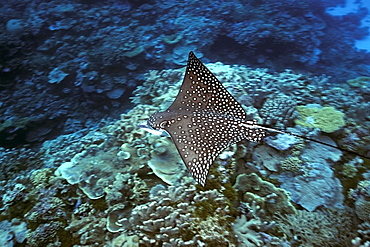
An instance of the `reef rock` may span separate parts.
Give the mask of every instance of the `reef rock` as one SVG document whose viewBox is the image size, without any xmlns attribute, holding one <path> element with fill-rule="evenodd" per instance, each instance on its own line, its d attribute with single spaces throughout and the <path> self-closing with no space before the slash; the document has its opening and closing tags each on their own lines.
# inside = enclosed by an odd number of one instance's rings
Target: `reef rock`
<svg viewBox="0 0 370 247">
<path fill-rule="evenodd" d="M 344 197 L 342 193 L 342 186 L 338 178 L 335 178 L 333 170 L 326 164 L 316 163 L 310 163 L 309 168 L 304 175 L 297 176 L 290 173 L 284 173 L 278 178 L 281 183 L 281 187 L 289 192 L 292 200 L 304 208 L 309 211 L 314 211 L 318 206 L 333 207 L 342 207 Z"/>
</svg>

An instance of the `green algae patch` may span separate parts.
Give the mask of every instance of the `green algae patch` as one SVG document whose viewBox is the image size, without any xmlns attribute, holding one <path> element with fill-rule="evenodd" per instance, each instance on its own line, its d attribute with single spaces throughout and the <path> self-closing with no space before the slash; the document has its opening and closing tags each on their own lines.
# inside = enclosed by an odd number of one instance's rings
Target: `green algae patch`
<svg viewBox="0 0 370 247">
<path fill-rule="evenodd" d="M 365 88 L 369 87 L 370 83 L 370 77 L 366 77 L 362 76 L 363 77 L 358 77 L 353 79 L 347 80 L 347 83 L 352 86 L 354 87 L 361 88 Z"/>
<path fill-rule="evenodd" d="M 168 44 L 173 44 L 177 43 L 182 39 L 182 35 L 180 34 L 173 34 L 169 35 L 166 35 L 162 36 L 163 41 Z"/>
<path fill-rule="evenodd" d="M 344 118 L 345 114 L 337 110 L 333 107 L 325 107 L 308 105 L 306 106 L 297 106 L 297 110 L 299 114 L 299 119 L 296 119 L 295 122 L 296 124 L 304 126 L 318 128 L 324 132 L 331 133 L 339 129 L 345 125 Z"/>
<path fill-rule="evenodd" d="M 123 52 L 123 56 L 131 58 L 136 56 L 143 52 L 144 51 L 144 47 L 142 46 L 138 46 L 133 49 L 133 50 L 125 52 L 124 54 Z"/>
<path fill-rule="evenodd" d="M 205 200 L 199 201 L 194 204 L 196 209 L 194 213 L 194 215 L 198 218 L 202 219 L 206 219 L 209 217 L 214 216 L 215 212 L 218 207 L 218 205 L 216 201 L 211 199 L 209 199 Z"/>
<path fill-rule="evenodd" d="M 7 128 L 9 127 L 22 128 L 26 127 L 26 126 L 32 119 L 28 117 L 24 117 L 16 118 L 16 117 L 13 119 L 8 119 L 1 123 L 0 124 L 0 131 L 2 131 Z"/>
</svg>

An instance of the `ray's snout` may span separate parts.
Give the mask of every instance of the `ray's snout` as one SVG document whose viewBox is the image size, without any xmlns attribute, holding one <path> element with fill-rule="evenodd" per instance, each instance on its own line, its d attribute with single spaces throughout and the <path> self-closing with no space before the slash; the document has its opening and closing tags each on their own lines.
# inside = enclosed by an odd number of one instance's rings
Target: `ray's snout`
<svg viewBox="0 0 370 247">
<path fill-rule="evenodd" d="M 138 124 L 138 127 L 152 134 L 162 136 L 168 136 L 168 133 L 164 130 L 159 128 L 157 129 L 153 128 L 150 123 L 149 120 L 147 121 L 145 121 Z"/>
</svg>

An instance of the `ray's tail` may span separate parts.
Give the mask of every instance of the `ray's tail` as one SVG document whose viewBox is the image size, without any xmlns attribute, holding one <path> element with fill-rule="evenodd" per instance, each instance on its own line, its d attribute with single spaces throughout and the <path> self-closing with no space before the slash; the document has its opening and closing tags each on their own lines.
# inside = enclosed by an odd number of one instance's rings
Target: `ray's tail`
<svg viewBox="0 0 370 247">
<path fill-rule="evenodd" d="M 257 125 L 251 125 L 242 123 L 241 125 L 244 125 L 244 127 L 253 128 L 257 128 L 262 129 L 269 132 L 279 133 L 283 134 L 287 134 L 310 141 L 314 142 L 327 146 L 337 149 L 344 152 L 359 156 L 359 157 L 370 160 L 370 157 L 367 156 L 350 150 L 340 147 L 318 140 L 304 136 L 295 134 L 285 131 L 283 131 L 271 128 L 265 126 Z"/>
</svg>

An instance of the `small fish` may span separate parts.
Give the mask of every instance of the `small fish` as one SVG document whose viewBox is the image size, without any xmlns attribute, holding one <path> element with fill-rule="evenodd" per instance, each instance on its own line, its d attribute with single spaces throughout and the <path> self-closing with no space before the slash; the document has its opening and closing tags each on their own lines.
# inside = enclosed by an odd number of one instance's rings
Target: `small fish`
<svg viewBox="0 0 370 247">
<path fill-rule="evenodd" d="M 187 168 L 195 179 L 201 186 L 205 186 L 210 167 L 218 155 L 225 149 L 231 145 L 240 141 L 245 140 L 256 142 L 261 141 L 265 136 L 267 131 L 282 133 L 287 133 L 277 130 L 258 125 L 256 120 L 247 120 L 247 116 L 243 108 L 225 88 L 212 72 L 190 51 L 184 79 L 179 92 L 175 100 L 169 108 L 162 112 L 158 112 L 151 115 L 146 124 L 142 124 L 141 127 L 150 132 L 156 134 L 162 134 L 166 132 L 170 135 L 179 153 Z M 305 137 L 288 133 L 288 134 L 313 141 L 336 148 L 335 146 Z"/>
</svg>

